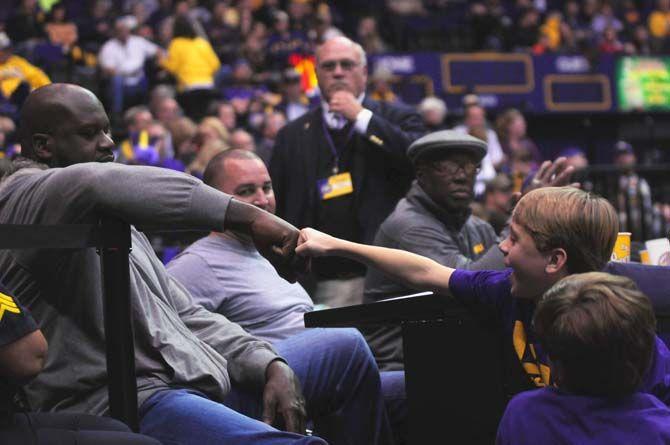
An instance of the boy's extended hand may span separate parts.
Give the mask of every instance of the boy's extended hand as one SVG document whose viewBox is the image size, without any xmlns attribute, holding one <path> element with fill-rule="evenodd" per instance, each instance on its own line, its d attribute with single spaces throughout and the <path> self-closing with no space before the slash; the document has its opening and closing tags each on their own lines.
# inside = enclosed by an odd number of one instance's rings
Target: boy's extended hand
<svg viewBox="0 0 670 445">
<path fill-rule="evenodd" d="M 250 236 L 259 253 L 269 260 L 281 277 L 290 282 L 295 282 L 298 275 L 308 272 L 308 262 L 302 257 L 298 257 L 295 251 L 300 233 L 294 226 L 272 214 L 256 207 L 233 199 L 229 205 L 228 211 L 226 215 L 225 228 L 235 230 Z"/>
<path fill-rule="evenodd" d="M 306 257 L 316 257 L 325 256 L 334 249 L 339 240 L 331 236 L 311 228 L 303 228 L 300 232 L 296 253 L 301 256 Z"/>
</svg>

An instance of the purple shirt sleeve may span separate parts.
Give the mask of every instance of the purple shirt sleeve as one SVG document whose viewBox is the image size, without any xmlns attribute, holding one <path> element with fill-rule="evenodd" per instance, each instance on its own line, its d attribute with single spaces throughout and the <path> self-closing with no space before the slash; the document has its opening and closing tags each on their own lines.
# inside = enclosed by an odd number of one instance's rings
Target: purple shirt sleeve
<svg viewBox="0 0 670 445">
<path fill-rule="evenodd" d="M 449 288 L 454 297 L 465 304 L 477 304 L 494 305 L 500 308 L 511 300 L 511 285 L 509 277 L 511 273 L 511 269 L 507 269 L 502 271 L 474 271 L 457 269 L 452 274 L 449 283 Z"/>
</svg>

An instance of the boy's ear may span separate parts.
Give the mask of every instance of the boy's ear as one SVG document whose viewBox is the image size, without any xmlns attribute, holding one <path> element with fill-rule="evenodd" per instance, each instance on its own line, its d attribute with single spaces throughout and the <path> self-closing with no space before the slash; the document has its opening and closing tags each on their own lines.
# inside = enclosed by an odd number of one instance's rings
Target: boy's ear
<svg viewBox="0 0 670 445">
<path fill-rule="evenodd" d="M 43 133 L 36 133 L 32 135 L 32 144 L 35 158 L 41 161 L 48 161 L 52 159 L 53 154 L 51 150 L 51 144 L 52 138 L 49 134 Z"/>
<path fill-rule="evenodd" d="M 553 248 L 548 254 L 548 261 L 545 267 L 545 272 L 548 274 L 555 274 L 562 271 L 565 271 L 567 267 L 567 252 L 562 248 Z"/>
</svg>

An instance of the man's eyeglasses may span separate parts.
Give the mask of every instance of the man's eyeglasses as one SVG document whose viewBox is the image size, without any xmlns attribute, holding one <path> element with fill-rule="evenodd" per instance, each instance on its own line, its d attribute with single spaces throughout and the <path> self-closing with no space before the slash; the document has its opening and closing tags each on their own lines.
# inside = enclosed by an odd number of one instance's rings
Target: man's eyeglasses
<svg viewBox="0 0 670 445">
<path fill-rule="evenodd" d="M 339 64 L 343 71 L 350 71 L 359 65 L 356 61 L 349 59 L 345 59 L 341 60 L 331 60 L 320 63 L 320 68 L 325 71 L 331 72 L 335 70 L 338 64 Z"/>
<path fill-rule="evenodd" d="M 434 163 L 433 165 L 435 170 L 436 170 L 443 174 L 455 175 L 461 169 L 467 176 L 473 175 L 479 172 L 481 167 L 479 164 L 472 162 L 467 161 L 465 162 L 457 162 L 450 160 L 445 159 Z"/>
</svg>

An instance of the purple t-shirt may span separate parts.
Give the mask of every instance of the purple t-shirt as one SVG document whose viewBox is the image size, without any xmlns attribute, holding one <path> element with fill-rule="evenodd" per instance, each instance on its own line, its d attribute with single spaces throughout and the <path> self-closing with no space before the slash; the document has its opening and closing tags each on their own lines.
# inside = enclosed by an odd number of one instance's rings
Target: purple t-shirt
<svg viewBox="0 0 670 445">
<path fill-rule="evenodd" d="M 520 393 L 510 401 L 499 426 L 496 445 L 551 445 L 568 444 L 591 445 L 623 445 L 638 444 L 651 445 L 670 444 L 670 409 L 655 397 L 649 394 L 639 392 L 625 398 L 616 400 L 569 394 L 553 387 Z"/>
<path fill-rule="evenodd" d="M 451 276 L 449 286 L 451 292 L 457 299 L 467 306 L 478 305 L 491 305 L 495 307 L 502 320 L 503 335 L 511 339 L 516 356 L 519 360 L 524 371 L 534 385 L 540 388 L 551 383 L 550 369 L 547 358 L 532 329 L 530 329 L 535 308 L 534 301 L 513 298 L 511 294 L 510 269 L 499 271 L 470 271 L 458 269 Z"/>
<path fill-rule="evenodd" d="M 499 271 L 471 271 L 457 269 L 450 277 L 449 288 L 455 298 L 467 305 L 479 304 L 494 305 L 502 318 L 504 335 L 510 338 L 522 367 L 536 387 L 543 387 L 552 383 L 548 359 L 537 339 L 532 328 L 532 319 L 536 304 L 531 300 L 515 299 L 511 294 L 510 269 Z M 670 405 L 670 352 L 662 341 L 656 336 L 654 353 L 651 365 L 639 390 L 654 395 L 667 405 Z"/>
</svg>

